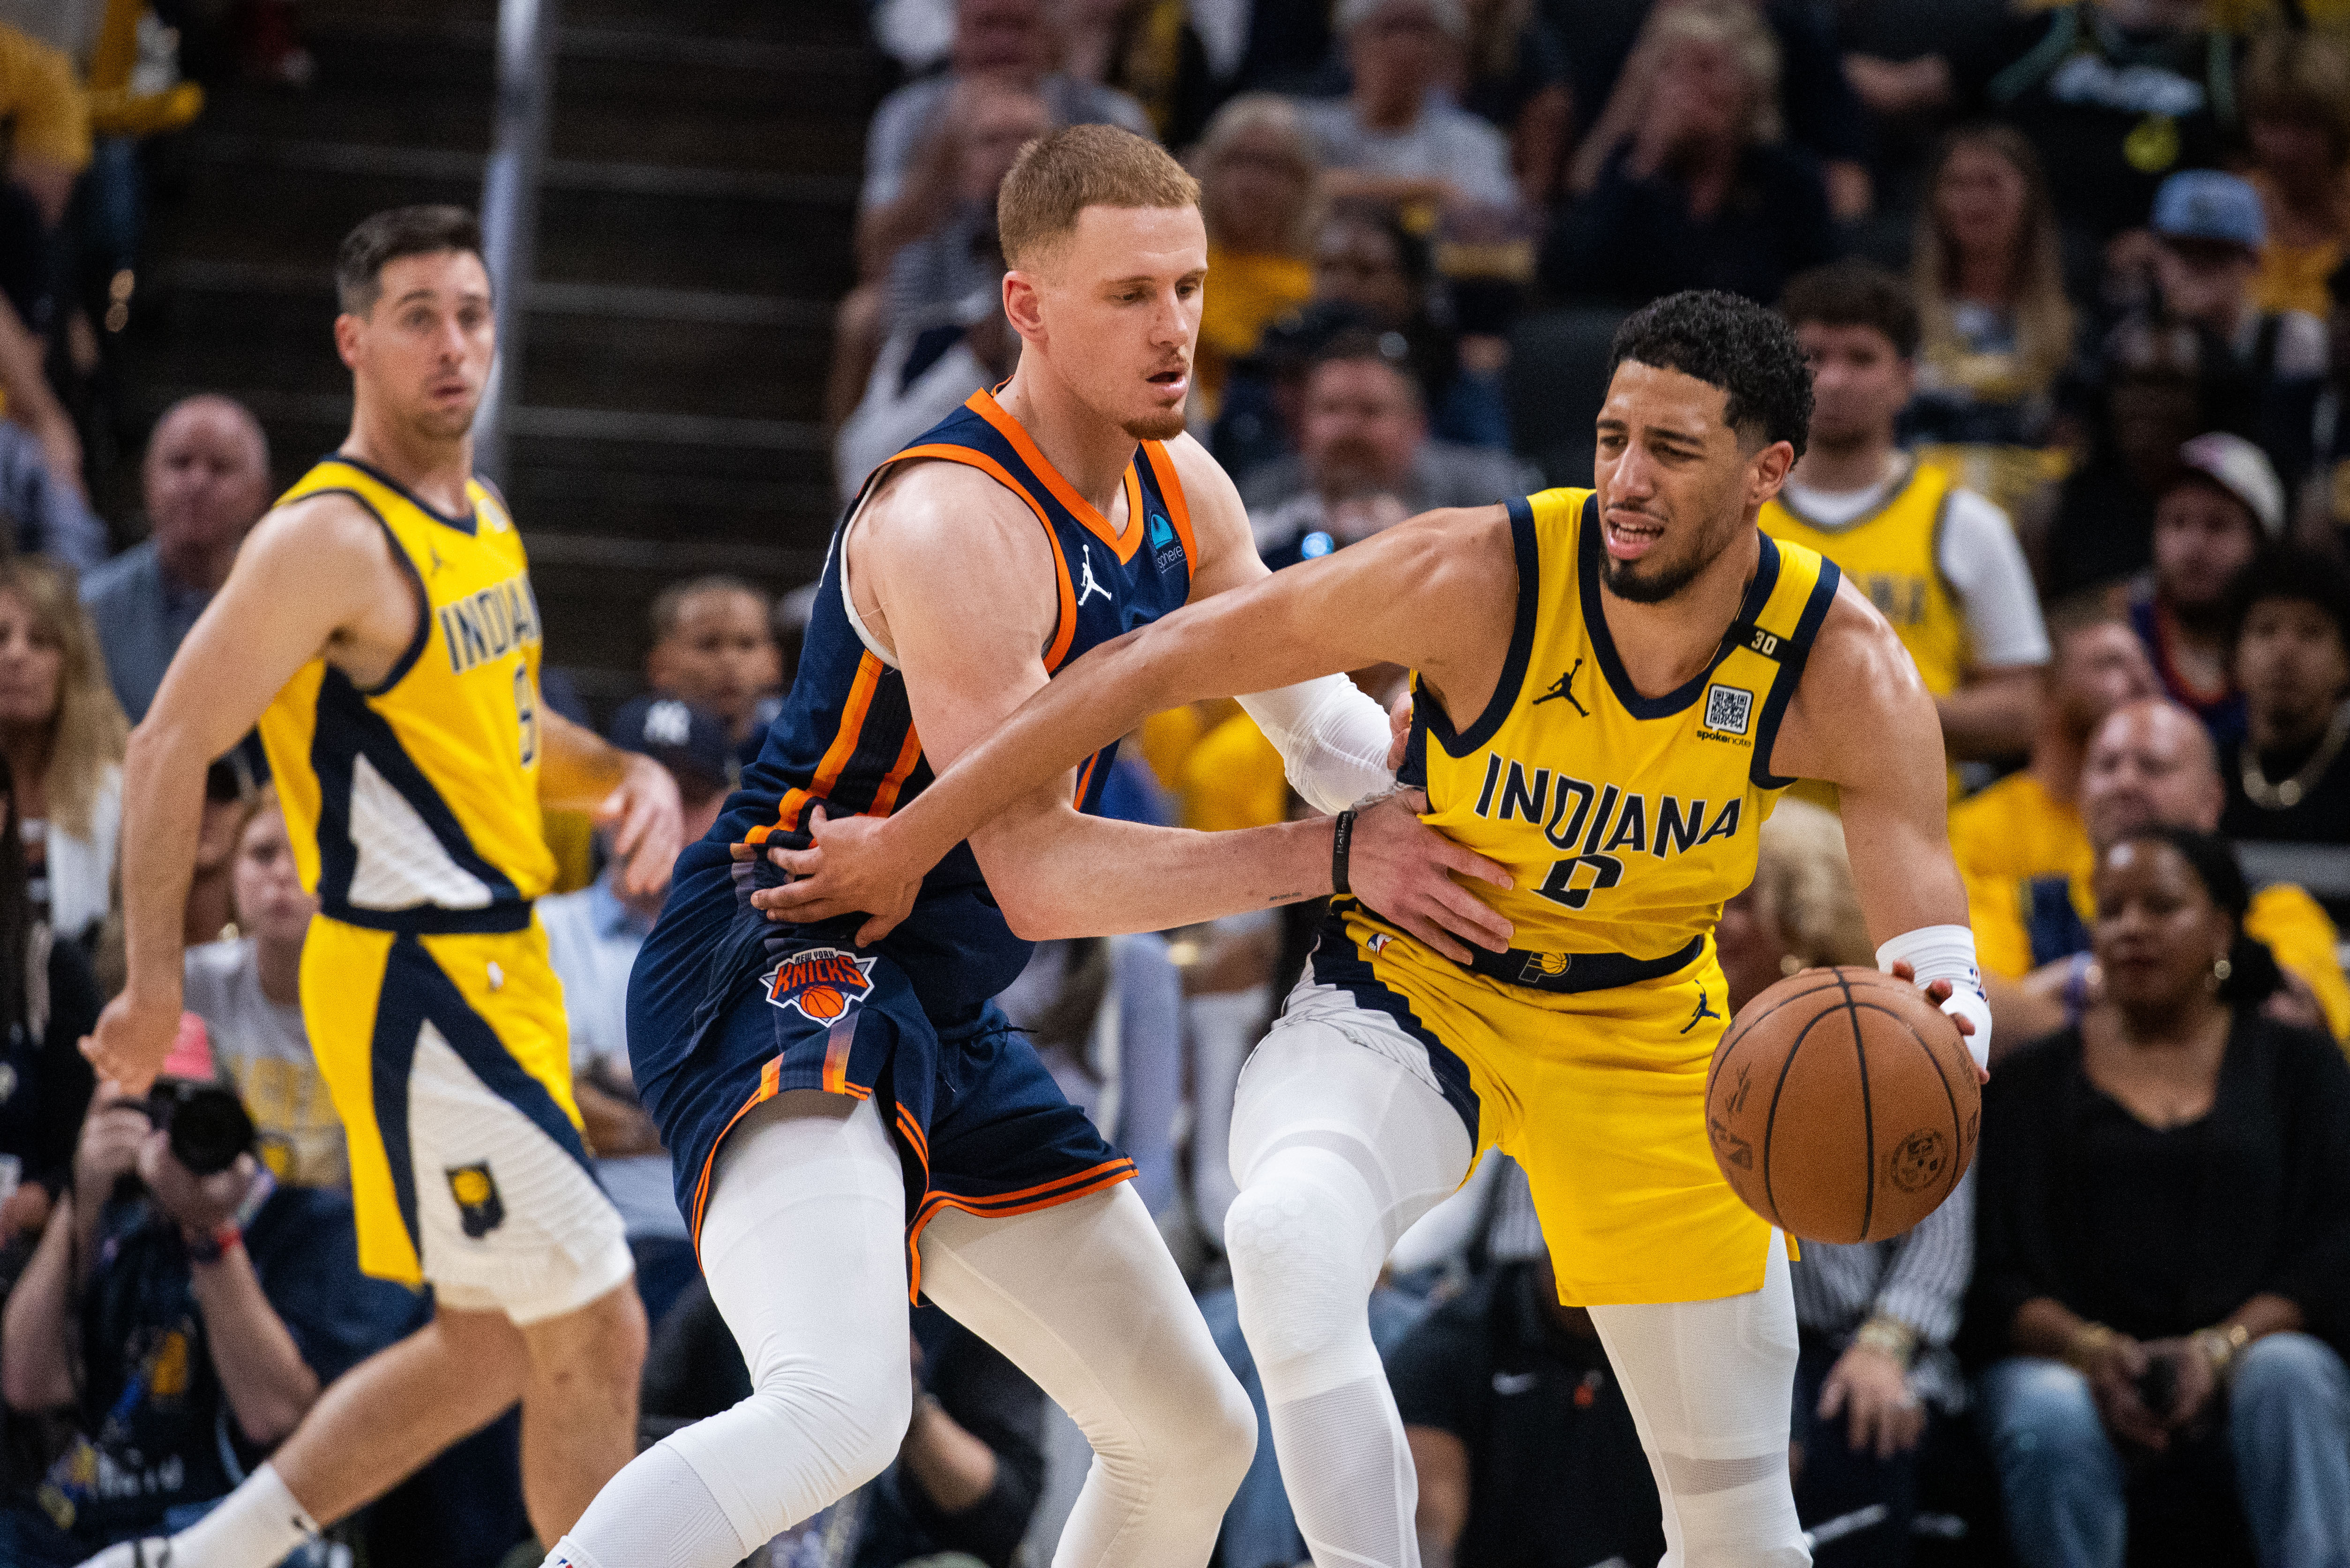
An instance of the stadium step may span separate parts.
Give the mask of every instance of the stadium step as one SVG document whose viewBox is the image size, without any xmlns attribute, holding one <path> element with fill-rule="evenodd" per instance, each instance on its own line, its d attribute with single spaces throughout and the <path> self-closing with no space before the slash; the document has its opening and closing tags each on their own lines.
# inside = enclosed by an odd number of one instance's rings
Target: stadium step
<svg viewBox="0 0 2350 1568">
<path fill-rule="evenodd" d="M 853 278 L 850 233 L 864 127 L 885 75 L 863 35 L 861 8 L 830 0 L 564 0 L 519 404 L 513 412 L 506 489 L 533 554 L 552 663 L 572 668 L 591 698 L 624 696 L 641 662 L 645 604 L 663 582 L 695 572 L 733 570 L 782 591 L 816 572 L 835 509 L 820 406 L 833 304 Z M 270 431 L 279 478 L 288 480 L 348 428 L 348 379 L 331 351 L 332 260 L 339 236 L 366 213 L 409 202 L 478 202 L 494 89 L 495 0 L 306 0 L 300 16 L 318 72 L 307 93 L 226 85 L 167 161 L 177 198 L 161 209 L 128 352 L 131 420 L 141 429 L 178 395 L 221 389 L 249 402 Z"/>
</svg>

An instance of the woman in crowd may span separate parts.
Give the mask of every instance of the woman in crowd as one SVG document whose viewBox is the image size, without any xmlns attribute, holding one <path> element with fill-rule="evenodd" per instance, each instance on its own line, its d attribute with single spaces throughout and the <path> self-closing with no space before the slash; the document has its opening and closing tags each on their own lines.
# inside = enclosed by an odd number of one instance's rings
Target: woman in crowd
<svg viewBox="0 0 2350 1568">
<path fill-rule="evenodd" d="M 1229 367 L 1256 350 L 1267 326 L 1302 306 L 1314 292 L 1312 249 L 1316 221 L 1318 161 L 1300 113 L 1292 100 L 1273 94 L 1249 94 L 1230 100 L 1212 117 L 1191 161 L 1201 185 L 1202 215 L 1210 236 L 1209 266 L 1215 286 L 1206 293 L 1195 354 L 1195 379 L 1200 412 L 1211 422 L 1217 412 Z"/>
<path fill-rule="evenodd" d="M 2286 545 L 2260 557 L 2238 578 L 2232 592 L 2232 673 L 2244 701 L 2245 740 L 2224 748 L 2220 762 L 2227 799 L 2221 829 L 2238 839 L 2350 844 L 2350 580 L 2331 556 Z"/>
<path fill-rule="evenodd" d="M 1529 212 L 1546 208 L 1560 182 L 1572 118 L 1566 49 L 1551 20 L 1533 0 L 1467 0 L 1468 31 L 1458 98 L 1462 106 L 1509 135 L 1511 166 L 1523 202 Z"/>
<path fill-rule="evenodd" d="M 1792 1274 L 1800 1338 L 1793 1435 L 1799 1450 L 1795 1496 L 1801 1519 L 1810 1526 L 1877 1504 L 1890 1511 L 1884 1525 L 1838 1549 L 1837 1563 L 1898 1568 L 1909 1561 L 1910 1529 L 1929 1418 L 1948 1419 L 1964 1407 L 1963 1383 L 1950 1348 L 1971 1263 L 1973 1183 L 1968 1180 L 1929 1218 L 1903 1237 L 1870 1244 L 1835 1245 L 1806 1241 Z M 1750 888 L 1724 908 L 1716 940 L 1732 1014 L 1771 984 L 1804 969 L 1833 964 L 1875 968 L 1874 951 L 1854 888 L 1840 821 L 1827 810 L 1793 799 L 1783 802 L 1761 831 L 1757 871 Z"/>
<path fill-rule="evenodd" d="M 2052 477 L 2046 456 L 2055 384 L 2074 352 L 2074 316 L 2065 295 L 2059 234 L 2039 160 L 2023 136 L 2005 126 L 1983 125 L 1956 130 L 1939 149 L 1916 223 L 1910 277 L 1922 327 L 1917 394 L 1908 414 L 1921 451 L 2015 515 Z"/>
<path fill-rule="evenodd" d="M 94 628 L 78 600 L 70 572 L 41 558 L 27 556 L 0 562 L 0 752 L 14 779 L 33 909 L 60 940 L 92 946 L 110 909 L 121 811 L 121 765 L 129 725 L 107 679 Z"/>
<path fill-rule="evenodd" d="M 2256 305 L 2262 312 L 2304 311 L 2324 320 L 2333 311 L 2325 280 L 2344 260 L 2350 234 L 2350 55 L 2338 38 L 2322 30 L 2266 32 L 2255 42 L 2244 64 L 2243 85 L 2247 133 L 2254 162 L 2247 177 L 2260 195 L 2268 230 L 2254 286 Z"/>
<path fill-rule="evenodd" d="M 1823 171 L 1815 159 L 1783 143 L 1779 99 L 1782 57 L 1771 32 L 1743 0 L 1692 0 L 1653 14 L 1600 122 L 1575 155 L 1573 185 L 1581 198 L 1563 211 L 1549 237 L 1540 268 L 1545 284 L 1556 295 L 1607 297 L 1633 305 L 1683 288 L 1718 288 L 1763 301 L 1775 300 L 1792 275 L 1833 258 L 1837 246 Z"/>
<path fill-rule="evenodd" d="M 2225 840 L 2158 826 L 2122 838 L 2099 857 L 2093 935 L 2105 990 L 2078 1024 L 2009 1057 L 1987 1086 L 1978 1158 L 1978 1271 L 1967 1322 L 1989 1366 L 1981 1382 L 1982 1417 L 2001 1477 L 2012 1543 L 2024 1568 L 2121 1568 L 2134 1526 L 2209 1558 L 2236 1548 L 2198 1535 L 2234 1530 L 2231 1492 L 2267 1568 L 2350 1560 L 2350 1066 L 2330 1039 L 2264 1019 L 2259 1004 L 2281 981 L 2269 952 L 2240 934 L 2249 891 Z"/>
</svg>

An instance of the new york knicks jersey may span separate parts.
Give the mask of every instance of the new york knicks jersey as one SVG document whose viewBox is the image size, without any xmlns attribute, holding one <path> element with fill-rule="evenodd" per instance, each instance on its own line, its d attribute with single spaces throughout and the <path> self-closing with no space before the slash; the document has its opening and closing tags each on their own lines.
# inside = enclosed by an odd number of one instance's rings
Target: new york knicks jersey
<svg viewBox="0 0 2350 1568">
<path fill-rule="evenodd" d="M 902 672 L 868 640 L 848 603 L 843 541 L 866 497 L 895 463 L 927 458 L 976 468 L 1020 496 L 1045 532 L 1054 557 L 1058 607 L 1053 636 L 1038 651 L 1047 670 L 1185 604 L 1196 552 L 1185 499 L 1170 454 L 1159 441 L 1141 442 L 1122 480 L 1128 521 L 1122 535 L 1055 470 L 1017 422 L 984 390 L 876 470 L 835 534 L 818 588 L 793 691 L 712 836 L 757 844 L 801 834 L 813 803 L 825 802 L 827 814 L 886 815 L 916 797 L 934 777 L 914 728 Z M 976 1006 L 1015 978 L 1029 951 L 996 910 L 969 845 L 960 845 L 929 873 L 913 913 L 878 947 L 902 962 L 927 1007 L 950 1012 Z M 1079 810 L 1096 810 L 1115 753 L 1114 744 L 1084 763 L 1075 790 Z"/>
<path fill-rule="evenodd" d="M 1963 607 L 1941 570 L 1939 553 L 1945 514 L 1954 486 L 1950 475 L 1936 466 L 1914 462 L 1908 474 L 1877 507 L 1845 524 L 1834 527 L 1804 515 L 1783 493 L 1764 505 L 1758 520 L 1764 533 L 1780 541 L 1801 545 L 1831 558 L 1887 619 L 1916 663 L 1929 692 L 1939 697 L 1958 690 L 1967 667 L 1968 646 Z"/>
<path fill-rule="evenodd" d="M 1502 680 L 1487 709 L 1456 728 L 1433 700 L 1419 700 L 1403 777 L 1429 793 L 1428 823 L 1454 841 L 1506 867 L 1515 886 L 1476 889 L 1515 927 L 1511 955 L 1480 953 L 1474 968 L 1512 983 L 1579 985 L 1609 972 L 1693 959 L 1727 900 L 1752 880 L 1760 827 L 1790 780 L 1770 772 L 1771 749 L 1838 581 L 1837 568 L 1806 547 L 1762 539 L 1758 570 L 1715 659 L 1675 691 L 1642 696 L 1624 670 L 1601 609 L 1602 540 L 1592 491 L 1558 488 L 1509 504 L 1520 582 L 1514 628 Z"/>
<path fill-rule="evenodd" d="M 329 918 L 367 928 L 421 933 L 517 930 L 529 925 L 531 901 L 548 888 L 556 868 L 544 836 L 538 795 L 540 623 L 520 538 L 498 497 L 479 481 L 468 482 L 468 514 L 444 517 L 369 465 L 339 454 L 320 461 L 280 499 L 280 505 L 320 493 L 348 494 L 378 519 L 420 597 L 414 638 L 382 683 L 364 689 L 320 657 L 305 665 L 274 699 L 258 726 L 284 807 L 300 877 Z"/>
</svg>

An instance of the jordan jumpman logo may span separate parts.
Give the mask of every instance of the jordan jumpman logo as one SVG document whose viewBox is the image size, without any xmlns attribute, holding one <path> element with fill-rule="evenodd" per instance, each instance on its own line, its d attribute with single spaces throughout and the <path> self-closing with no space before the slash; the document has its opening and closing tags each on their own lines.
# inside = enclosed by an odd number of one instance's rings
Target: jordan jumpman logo
<svg viewBox="0 0 2350 1568">
<path fill-rule="evenodd" d="M 1076 601 L 1077 607 L 1082 607 L 1093 596 L 1097 594 L 1106 598 L 1113 598 L 1111 592 L 1097 579 L 1091 562 L 1089 544 L 1082 546 L 1082 580 Z"/>
<path fill-rule="evenodd" d="M 1704 988 L 1700 985 L 1697 1008 L 1690 1020 L 1677 1033 L 1686 1034 L 1696 1027 L 1699 1023 L 1709 1017 L 1722 1018 L 1723 1014 L 1711 1009 Z"/>
<path fill-rule="evenodd" d="M 1544 695 L 1534 700 L 1534 705 L 1537 706 L 1551 701 L 1563 699 L 1572 705 L 1581 716 L 1589 717 L 1588 711 L 1572 693 L 1571 683 L 1579 671 L 1584 659 L 1579 657 L 1571 670 L 1561 677 Z"/>
</svg>

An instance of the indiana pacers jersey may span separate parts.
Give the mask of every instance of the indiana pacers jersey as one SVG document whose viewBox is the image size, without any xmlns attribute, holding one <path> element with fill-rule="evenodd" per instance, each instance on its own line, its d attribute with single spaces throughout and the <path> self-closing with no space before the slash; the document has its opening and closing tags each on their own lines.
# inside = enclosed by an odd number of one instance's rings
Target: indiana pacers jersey
<svg viewBox="0 0 2350 1568">
<path fill-rule="evenodd" d="M 1842 526 L 1832 526 L 1802 514 L 1784 493 L 1764 505 L 1759 520 L 1765 534 L 1783 543 L 1801 545 L 1831 559 L 1887 618 L 1916 663 L 1930 693 L 1939 697 L 1958 690 L 1968 662 L 1967 632 L 1962 606 L 1941 571 L 1939 554 L 1944 517 L 1954 485 L 1948 474 L 1937 466 L 1914 462 L 1908 475 L 1878 506 Z"/>
<path fill-rule="evenodd" d="M 1723 903 L 1752 881 L 1762 824 L 1791 780 L 1770 771 L 1772 747 L 1839 583 L 1838 569 L 1808 549 L 1762 537 L 1757 572 L 1712 660 L 1677 690 L 1651 698 L 1634 689 L 1609 635 L 1602 604 L 1602 543 L 1592 492 L 1560 488 L 1509 504 L 1520 587 L 1503 676 L 1483 711 L 1456 718 L 1422 695 L 1400 779 L 1427 790 L 1430 826 L 1509 869 L 1513 887 L 1471 886 L 1513 924 L 1513 948 L 1457 966 L 1353 898 L 1335 905 L 1283 1023 L 1332 1023 L 1353 1039 L 1373 1039 L 1451 1103 L 1479 1147 L 1499 1147 L 1525 1168 L 1565 1301 L 1582 1305 L 1708 1299 L 1760 1287 L 1773 1232 L 1722 1180 L 1709 1147 L 1703 1111 L 1705 1075 L 1729 1009 L 1711 937 Z"/>
<path fill-rule="evenodd" d="M 414 638 L 383 682 L 364 690 L 321 657 L 302 668 L 265 711 L 259 729 L 285 809 L 299 875 L 328 917 L 360 927 L 403 931 L 515 930 L 529 924 L 529 902 L 550 886 L 556 866 L 544 836 L 538 794 L 538 692 L 541 628 L 521 540 L 498 497 L 477 480 L 468 484 L 469 514 L 444 517 L 364 463 L 336 455 L 321 461 L 281 498 L 280 504 L 329 492 L 351 496 L 379 520 L 420 597 Z"/>
<path fill-rule="evenodd" d="M 1122 535 L 1055 470 L 1018 423 L 983 391 L 876 471 L 834 538 L 818 589 L 794 689 L 712 838 L 757 844 L 803 832 L 810 805 L 823 800 L 828 812 L 884 815 L 917 796 L 933 778 L 914 728 L 902 674 L 857 622 L 847 587 L 844 541 L 874 483 L 896 463 L 923 458 L 975 467 L 1021 497 L 1044 531 L 1055 562 L 1058 608 L 1053 635 L 1038 651 L 1047 670 L 1185 604 L 1196 552 L 1185 499 L 1170 457 L 1159 441 L 1142 441 L 1122 480 L 1128 520 Z M 957 846 L 930 873 L 912 915 L 876 950 L 902 960 L 924 1004 L 950 1013 L 974 1007 L 1009 984 L 1024 964 L 1030 946 L 1014 936 L 987 893 L 968 845 Z M 1075 787 L 1080 810 L 1096 810 L 1115 752 L 1114 745 L 1084 763 Z"/>
</svg>

